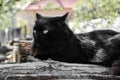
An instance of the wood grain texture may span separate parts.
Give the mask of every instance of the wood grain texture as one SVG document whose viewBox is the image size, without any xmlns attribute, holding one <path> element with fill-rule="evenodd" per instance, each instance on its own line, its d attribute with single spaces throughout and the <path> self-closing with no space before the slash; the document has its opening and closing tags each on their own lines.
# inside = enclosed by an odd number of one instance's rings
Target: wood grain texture
<svg viewBox="0 0 120 80">
<path fill-rule="evenodd" d="M 0 64 L 0 80 L 57 80 L 68 79 L 66 80 L 70 79 L 75 80 L 75 79 L 82 80 L 119 80 L 120 78 L 120 76 L 114 76 L 108 75 L 108 72 L 106 72 L 110 69 L 109 68 L 101 66 L 88 64 L 72 64 L 59 62 L 51 60 L 43 61 L 37 60 L 33 62 L 22 63 L 12 64 Z"/>
</svg>

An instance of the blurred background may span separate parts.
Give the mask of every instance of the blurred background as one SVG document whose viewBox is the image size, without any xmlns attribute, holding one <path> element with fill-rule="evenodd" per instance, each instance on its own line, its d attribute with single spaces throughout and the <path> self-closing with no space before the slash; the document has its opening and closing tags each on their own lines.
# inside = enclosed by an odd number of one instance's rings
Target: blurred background
<svg viewBox="0 0 120 80">
<path fill-rule="evenodd" d="M 68 23 L 70 27 L 74 32 L 74 33 L 87 32 L 94 30 L 101 29 L 112 29 L 118 31 L 120 31 L 120 9 L 119 4 L 120 6 L 120 0 L 0 0 L 0 41 L 1 45 L 5 42 L 11 40 L 15 39 L 13 38 L 25 39 L 32 38 L 32 29 L 34 25 L 35 18 L 35 14 L 38 13 L 39 13 L 44 16 L 51 16 L 62 15 L 66 13 L 67 12 L 69 12 Z"/>
<path fill-rule="evenodd" d="M 13 62 L 11 63 L 18 62 L 26 62 L 27 60 L 27 56 L 31 53 L 32 41 L 33 40 L 32 36 L 32 32 L 35 20 L 36 20 L 36 13 L 39 13 L 44 16 L 60 16 L 66 13 L 67 12 L 69 12 L 69 14 L 67 18 L 67 22 L 69 26 L 73 31 L 75 33 L 80 33 L 87 32 L 100 29 L 111 29 L 116 31 L 120 31 L 120 0 L 0 0 L 0 62 L 6 63 Z"/>
</svg>

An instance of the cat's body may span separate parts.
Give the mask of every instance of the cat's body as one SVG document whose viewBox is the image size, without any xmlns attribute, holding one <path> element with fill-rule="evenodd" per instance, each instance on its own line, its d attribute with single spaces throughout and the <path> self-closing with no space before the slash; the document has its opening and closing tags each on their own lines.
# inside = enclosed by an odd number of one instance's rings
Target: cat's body
<svg viewBox="0 0 120 80">
<path fill-rule="evenodd" d="M 37 19 L 34 29 L 33 30 L 34 43 L 33 46 L 33 56 L 42 60 L 46 60 L 46 59 L 50 58 L 54 60 L 65 62 L 74 63 L 89 63 L 102 65 L 107 66 L 112 66 L 113 62 L 120 59 L 120 33 L 110 30 L 98 30 L 86 33 L 78 34 L 72 34 L 74 33 L 70 30 L 65 22 L 65 20 L 67 16 L 67 14 L 66 14 L 61 17 L 42 17 L 41 15 L 37 14 L 36 13 Z M 119 60 L 118 65 L 120 65 L 120 61 Z"/>
<path fill-rule="evenodd" d="M 110 50 L 109 51 L 110 47 L 109 46 L 111 45 L 116 46 L 114 45 L 118 46 L 120 48 L 120 45 L 119 46 L 118 43 L 120 44 L 120 41 L 120 40 L 115 44 L 116 43 L 110 43 L 112 39 L 111 40 L 109 39 L 115 36 L 115 35 L 119 35 L 119 36 L 116 37 L 120 39 L 120 37 L 120 33 L 110 30 L 96 30 L 94 31 L 82 34 L 78 34 L 77 37 L 80 41 L 80 43 L 82 47 L 83 53 L 87 53 L 86 54 L 88 57 L 85 58 L 89 59 L 89 62 L 92 63 L 98 64 L 106 66 L 111 66 L 114 60 L 118 57 L 113 55 L 116 53 L 114 53 L 116 51 L 114 50 L 113 49 L 113 47 L 111 47 L 113 51 L 115 51 L 113 52 L 109 52 Z M 120 50 L 116 52 L 118 53 L 117 54 L 120 59 Z M 115 59 L 110 58 L 112 57 L 115 58 Z M 109 55 L 110 53 L 111 55 L 111 56 Z"/>
</svg>

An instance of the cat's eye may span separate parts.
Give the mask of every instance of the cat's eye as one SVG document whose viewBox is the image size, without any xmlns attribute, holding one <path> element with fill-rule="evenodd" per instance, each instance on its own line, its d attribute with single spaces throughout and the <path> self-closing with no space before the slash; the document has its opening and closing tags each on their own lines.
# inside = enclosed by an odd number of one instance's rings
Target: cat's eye
<svg viewBox="0 0 120 80">
<path fill-rule="evenodd" d="M 48 30 L 43 30 L 43 34 L 47 34 L 48 32 Z"/>
<path fill-rule="evenodd" d="M 36 33 L 36 30 L 33 30 L 33 33 Z"/>
</svg>

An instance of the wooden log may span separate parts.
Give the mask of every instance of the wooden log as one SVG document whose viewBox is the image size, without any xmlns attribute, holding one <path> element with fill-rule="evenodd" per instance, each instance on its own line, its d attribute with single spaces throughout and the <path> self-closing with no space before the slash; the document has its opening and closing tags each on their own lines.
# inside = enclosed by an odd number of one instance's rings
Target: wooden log
<svg viewBox="0 0 120 80">
<path fill-rule="evenodd" d="M 104 67 L 102 66 L 87 64 L 72 64 L 60 62 L 54 61 L 53 60 L 41 61 L 40 60 L 37 62 L 30 62 L 18 64 L 19 63 L 15 64 L 0 64 L 0 75 L 1 73 L 0 78 L 1 78 L 0 80 L 4 79 L 9 80 L 56 80 L 57 79 L 61 80 L 65 79 L 70 80 L 68 79 L 76 80 L 74 79 L 81 80 L 119 80 L 120 78 L 120 76 L 116 76 L 108 75 L 107 71 L 108 71 L 109 68 Z"/>
</svg>

